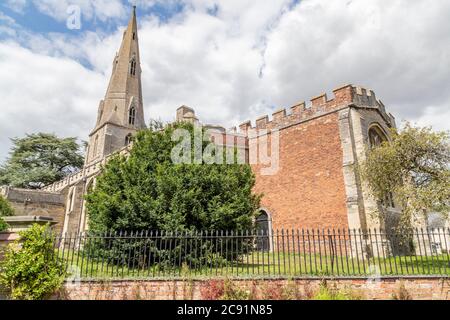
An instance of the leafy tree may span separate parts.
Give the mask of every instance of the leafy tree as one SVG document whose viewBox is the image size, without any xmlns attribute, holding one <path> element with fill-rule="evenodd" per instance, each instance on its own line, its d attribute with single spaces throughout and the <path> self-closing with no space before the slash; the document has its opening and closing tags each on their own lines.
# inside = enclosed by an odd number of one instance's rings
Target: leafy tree
<svg viewBox="0 0 450 320">
<path fill-rule="evenodd" d="M 166 127 L 164 130 L 152 129 L 139 132 L 135 140 L 131 153 L 128 158 L 118 156 L 109 161 L 97 181 L 96 187 L 87 197 L 90 232 L 123 231 L 129 233 L 138 230 L 156 230 L 166 232 L 190 232 L 194 237 L 196 232 L 218 230 L 248 230 L 252 228 L 254 216 L 259 206 L 260 197 L 252 193 L 255 178 L 249 165 L 233 164 L 176 164 L 172 162 L 171 154 L 178 141 L 172 141 L 172 135 L 176 129 L 186 129 L 194 142 L 194 127 L 186 123 L 180 123 Z M 139 248 L 153 248 L 153 254 L 163 255 L 164 262 L 182 252 L 192 253 L 192 246 L 186 251 L 179 245 L 180 241 L 173 241 L 173 247 L 160 247 L 162 242 L 143 245 L 136 241 L 133 249 L 129 241 L 117 242 L 115 248 L 110 247 L 106 248 L 115 257 L 122 255 L 127 257 L 126 250 L 135 250 Z M 195 248 L 203 254 L 196 252 L 195 257 L 207 257 L 206 251 L 211 253 L 213 244 L 204 242 L 202 247 Z M 203 142 L 203 151 L 207 147 L 207 142 Z M 190 154 L 195 153 L 193 145 Z"/>
<path fill-rule="evenodd" d="M 8 160 L 0 169 L 0 185 L 8 185 L 16 187 L 31 189 L 39 188 L 51 184 L 64 178 L 82 167 L 84 159 L 81 151 L 81 146 L 77 143 L 76 138 L 60 138 L 53 134 L 39 133 L 29 135 L 23 138 L 17 138 L 11 139 L 13 143 L 13 147 Z"/>
<path fill-rule="evenodd" d="M 96 188 L 87 197 L 87 204 L 90 230 L 104 232 L 108 230 L 118 231 L 149 230 L 174 231 L 229 230 L 247 230 L 251 228 L 253 219 L 259 205 L 259 196 L 252 194 L 255 178 L 249 165 L 233 164 L 174 164 L 171 159 L 172 149 L 179 143 L 172 140 L 172 134 L 177 128 L 189 130 L 193 142 L 194 129 L 192 125 L 184 123 L 170 126 L 163 130 L 148 130 L 138 133 L 129 158 L 117 156 L 108 162 L 102 174 L 98 178 Z M 204 141 L 203 150 L 208 146 Z"/>
<path fill-rule="evenodd" d="M 0 232 L 8 229 L 8 224 L 1 218 L 7 216 L 11 216 L 14 214 L 14 210 L 13 209 L 7 200 L 0 196 Z"/>
<path fill-rule="evenodd" d="M 21 300 L 38 300 L 47 298 L 62 286 L 65 276 L 63 263 L 55 253 L 53 245 L 53 238 L 47 226 L 40 226 L 36 224 L 27 230 L 20 233 L 21 238 L 7 247 L 4 260 L 0 262 L 0 283 L 10 290 L 12 299 Z"/>
<path fill-rule="evenodd" d="M 450 153 L 449 134 L 445 132 L 433 132 L 431 128 L 423 128 L 415 127 L 407 123 L 401 133 L 392 129 L 392 141 L 384 143 L 380 146 L 369 151 L 366 162 L 362 166 L 362 175 L 367 182 L 371 192 L 375 198 L 382 202 L 393 194 L 397 204 L 402 210 L 399 226 L 404 227 L 410 225 L 411 221 L 418 218 L 426 218 L 431 213 L 439 213 L 446 218 L 450 209 Z M 384 219 L 389 218 L 384 206 L 379 206 L 378 214 Z"/>
</svg>

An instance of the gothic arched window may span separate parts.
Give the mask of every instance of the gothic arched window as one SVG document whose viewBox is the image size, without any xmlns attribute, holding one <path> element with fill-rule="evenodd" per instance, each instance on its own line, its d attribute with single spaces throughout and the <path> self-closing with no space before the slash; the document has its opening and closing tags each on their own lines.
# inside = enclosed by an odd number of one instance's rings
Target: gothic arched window
<svg viewBox="0 0 450 320">
<path fill-rule="evenodd" d="M 369 129 L 369 136 L 370 148 L 372 149 L 379 146 L 384 142 L 388 140 L 386 136 L 378 126 L 373 126 L 373 127 Z"/>
<path fill-rule="evenodd" d="M 130 74 L 133 76 L 137 75 L 136 74 L 136 68 L 137 64 L 135 58 L 133 58 L 130 63 Z"/>
<path fill-rule="evenodd" d="M 387 137 L 386 136 L 382 130 L 376 125 L 372 126 L 369 130 L 369 137 L 370 149 L 373 149 L 382 145 L 383 142 L 388 141 Z M 385 198 L 382 202 L 383 205 L 387 207 L 395 208 L 395 203 L 393 193 L 388 193 Z"/>
<path fill-rule="evenodd" d="M 95 139 L 93 151 L 93 156 L 96 156 L 98 151 L 98 134 Z"/>
<path fill-rule="evenodd" d="M 125 146 L 126 146 L 130 145 L 133 140 L 132 134 L 131 133 L 127 135 L 125 139 Z"/>
<path fill-rule="evenodd" d="M 130 125 L 134 125 L 135 124 L 136 116 L 136 110 L 134 106 L 130 108 L 129 113 L 129 123 Z"/>
</svg>

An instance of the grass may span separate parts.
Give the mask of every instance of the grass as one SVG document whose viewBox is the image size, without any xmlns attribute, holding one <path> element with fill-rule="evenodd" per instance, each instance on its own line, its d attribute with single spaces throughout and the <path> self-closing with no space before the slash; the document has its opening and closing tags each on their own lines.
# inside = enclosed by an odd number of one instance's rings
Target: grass
<svg viewBox="0 0 450 320">
<path fill-rule="evenodd" d="M 310 255 L 278 252 L 258 252 L 241 257 L 240 262 L 220 261 L 212 261 L 201 265 L 185 264 L 181 268 L 178 262 L 163 268 L 156 264 L 150 266 L 138 265 L 132 262 L 128 265 L 117 264 L 118 259 L 94 259 L 85 252 L 70 251 L 59 252 L 59 256 L 64 260 L 72 276 L 84 279 L 115 279 L 192 277 L 196 278 L 225 277 L 284 277 L 288 278 L 304 276 L 398 276 L 414 275 L 419 276 L 435 275 L 444 276 L 450 276 L 450 259 L 448 254 L 429 256 L 401 256 L 385 258 L 353 259 L 342 256 L 319 255 L 315 254 Z"/>
</svg>

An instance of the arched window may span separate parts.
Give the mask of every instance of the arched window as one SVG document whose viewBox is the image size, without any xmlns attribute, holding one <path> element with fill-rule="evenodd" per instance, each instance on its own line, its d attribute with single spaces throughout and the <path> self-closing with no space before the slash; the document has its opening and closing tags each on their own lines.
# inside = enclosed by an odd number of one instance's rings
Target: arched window
<svg viewBox="0 0 450 320">
<path fill-rule="evenodd" d="M 135 124 L 136 116 L 136 110 L 134 106 L 130 108 L 129 113 L 129 123 L 130 125 L 134 125 Z"/>
<path fill-rule="evenodd" d="M 270 241 L 271 221 L 269 216 L 267 212 L 263 210 L 261 210 L 259 215 L 256 219 L 256 223 L 257 237 L 256 242 L 257 250 L 260 251 L 270 251 Z"/>
<path fill-rule="evenodd" d="M 132 134 L 131 133 L 127 135 L 125 139 L 125 146 L 126 146 L 130 145 L 133 140 Z"/>
<path fill-rule="evenodd" d="M 379 146 L 384 142 L 388 140 L 386 136 L 378 126 L 374 126 L 369 129 L 369 138 L 370 148 L 372 149 Z"/>
<path fill-rule="evenodd" d="M 93 156 L 95 157 L 97 155 L 98 149 L 98 134 L 95 139 L 93 151 Z"/>
<path fill-rule="evenodd" d="M 137 64 L 135 58 L 133 58 L 130 62 L 130 74 L 133 76 L 137 75 L 136 74 L 136 68 Z"/>
<path fill-rule="evenodd" d="M 383 142 L 388 141 L 388 140 L 386 136 L 382 130 L 376 124 L 369 129 L 369 137 L 370 149 L 373 149 L 382 145 Z M 388 207 L 395 208 L 395 203 L 393 193 L 389 193 L 386 197 L 382 203 L 384 206 Z"/>
</svg>

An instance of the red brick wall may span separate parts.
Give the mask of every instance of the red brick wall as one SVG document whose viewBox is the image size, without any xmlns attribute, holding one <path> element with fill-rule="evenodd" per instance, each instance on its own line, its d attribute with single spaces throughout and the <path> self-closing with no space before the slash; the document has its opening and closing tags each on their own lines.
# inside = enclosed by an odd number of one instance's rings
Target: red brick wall
<svg viewBox="0 0 450 320">
<path fill-rule="evenodd" d="M 272 216 L 273 228 L 295 229 L 300 228 L 348 228 L 345 187 L 342 167 L 343 157 L 338 122 L 338 113 L 336 112 L 284 129 L 280 131 L 280 168 L 277 174 L 270 176 L 261 176 L 260 165 L 253 166 L 256 177 L 255 192 L 264 194 L 261 206 L 267 208 Z"/>
<path fill-rule="evenodd" d="M 65 287 L 64 293 L 56 298 L 74 300 L 200 300 L 211 298 L 208 292 L 213 283 L 206 281 L 144 281 L 84 282 L 76 286 Z M 399 295 L 402 285 L 411 299 L 418 300 L 450 300 L 450 279 L 427 278 L 384 279 L 377 283 L 370 282 L 366 279 L 351 279 L 327 280 L 327 287 L 333 290 L 342 290 L 355 298 L 373 300 L 389 300 Z M 323 280 L 317 279 L 304 279 L 302 280 L 245 280 L 235 281 L 234 284 L 249 293 L 252 299 L 276 300 L 277 292 L 281 292 L 287 288 L 292 292 L 290 296 L 299 299 L 311 299 L 317 292 Z"/>
</svg>

